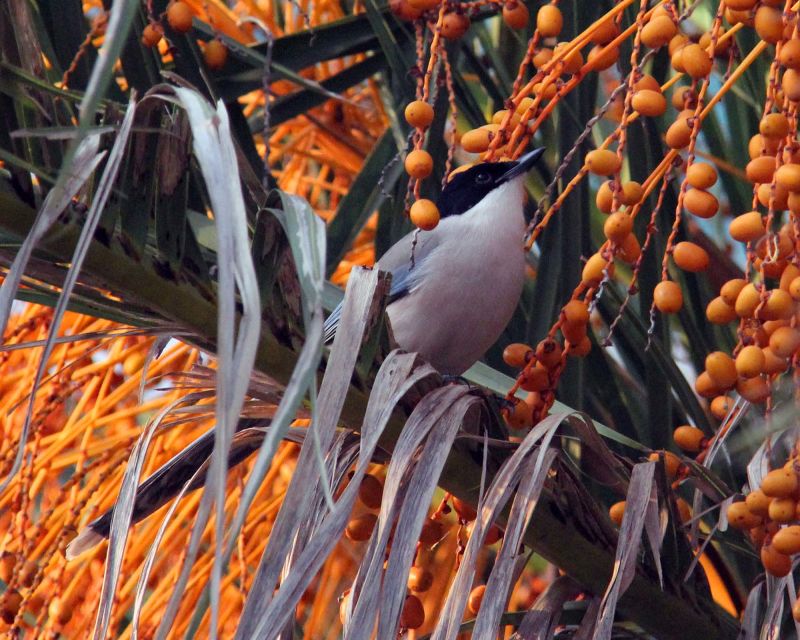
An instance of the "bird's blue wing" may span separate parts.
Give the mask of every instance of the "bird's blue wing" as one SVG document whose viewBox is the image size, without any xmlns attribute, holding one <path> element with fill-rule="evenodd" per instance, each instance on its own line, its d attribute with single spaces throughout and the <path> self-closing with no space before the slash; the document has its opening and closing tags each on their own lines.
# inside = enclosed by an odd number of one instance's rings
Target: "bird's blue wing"
<svg viewBox="0 0 800 640">
<path fill-rule="evenodd" d="M 409 293 L 412 285 L 411 268 L 410 264 L 405 264 L 400 266 L 392 271 L 392 279 L 388 301 L 389 304 L 403 297 Z M 324 327 L 324 339 L 325 343 L 331 342 L 335 335 L 341 317 L 342 309 L 342 303 L 339 303 L 326 320 Z"/>
<path fill-rule="evenodd" d="M 415 286 L 421 271 L 421 267 L 441 242 L 441 225 L 434 230 L 420 234 L 413 232 L 409 233 L 391 247 L 379 260 L 377 267 L 392 274 L 392 280 L 389 295 L 389 304 L 408 295 Z M 330 342 L 334 337 L 341 315 L 341 303 L 334 310 L 325 322 L 325 342 Z M 414 263 L 411 259 L 413 246 Z"/>
</svg>

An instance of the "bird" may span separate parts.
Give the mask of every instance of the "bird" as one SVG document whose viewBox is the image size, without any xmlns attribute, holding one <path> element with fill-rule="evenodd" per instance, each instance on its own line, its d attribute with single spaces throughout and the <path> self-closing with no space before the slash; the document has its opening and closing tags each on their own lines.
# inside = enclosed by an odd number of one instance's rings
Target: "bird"
<svg viewBox="0 0 800 640">
<path fill-rule="evenodd" d="M 386 311 L 394 341 L 403 351 L 416 352 L 443 375 L 458 377 L 477 362 L 500 336 L 516 309 L 525 280 L 524 218 L 525 176 L 544 154 L 544 148 L 536 148 L 515 161 L 481 162 L 452 176 L 436 202 L 442 219 L 433 230 L 409 233 L 390 248 L 374 266 L 391 274 L 392 278 Z M 333 339 L 341 316 L 341 303 L 327 319 L 325 325 L 325 342 Z"/>
<path fill-rule="evenodd" d="M 499 337 L 515 310 L 524 284 L 525 258 L 524 178 L 545 151 L 540 147 L 513 161 L 479 163 L 454 175 L 436 201 L 442 218 L 435 229 L 418 234 L 411 232 L 390 248 L 375 266 L 392 274 L 387 313 L 395 341 L 402 350 L 418 353 L 444 375 L 458 376 L 478 360 Z M 132 514 L 132 524 L 141 521 L 173 498 L 188 481 L 187 492 L 203 487 L 214 440 L 213 428 L 165 463 L 138 487 Z M 239 420 L 228 460 L 229 470 L 259 449 L 270 422 Z M 87 525 L 67 547 L 67 559 L 75 558 L 109 536 L 114 506 Z M 341 315 L 340 304 L 325 321 L 325 340 L 330 341 L 334 337 Z"/>
</svg>

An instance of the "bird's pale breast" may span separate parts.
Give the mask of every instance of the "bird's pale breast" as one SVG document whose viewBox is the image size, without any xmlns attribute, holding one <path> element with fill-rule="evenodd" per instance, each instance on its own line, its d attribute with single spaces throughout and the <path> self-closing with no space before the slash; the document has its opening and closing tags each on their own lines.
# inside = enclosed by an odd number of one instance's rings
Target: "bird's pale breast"
<svg viewBox="0 0 800 640">
<path fill-rule="evenodd" d="M 480 214 L 451 222 L 447 219 L 441 222 L 460 225 L 453 240 L 441 243 L 425 261 L 424 270 L 419 276 L 419 283 L 410 294 L 389 306 L 388 313 L 395 340 L 402 349 L 418 352 L 442 373 L 458 375 L 475 363 L 498 338 L 514 313 L 524 282 L 524 253 L 522 239 L 524 228 L 520 199 L 519 211 L 493 212 L 497 223 L 489 226 Z"/>
</svg>

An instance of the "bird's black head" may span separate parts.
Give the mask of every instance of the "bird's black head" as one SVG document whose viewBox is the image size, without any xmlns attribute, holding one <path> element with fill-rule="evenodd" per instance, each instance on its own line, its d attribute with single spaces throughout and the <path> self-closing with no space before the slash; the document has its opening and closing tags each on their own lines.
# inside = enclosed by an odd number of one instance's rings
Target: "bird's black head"
<svg viewBox="0 0 800 640">
<path fill-rule="evenodd" d="M 455 215 L 461 215 L 477 204 L 494 189 L 511 180 L 529 171 L 545 151 L 542 147 L 526 154 L 516 161 L 504 162 L 483 162 L 457 174 L 448 182 L 438 199 L 437 205 L 442 218 Z"/>
</svg>

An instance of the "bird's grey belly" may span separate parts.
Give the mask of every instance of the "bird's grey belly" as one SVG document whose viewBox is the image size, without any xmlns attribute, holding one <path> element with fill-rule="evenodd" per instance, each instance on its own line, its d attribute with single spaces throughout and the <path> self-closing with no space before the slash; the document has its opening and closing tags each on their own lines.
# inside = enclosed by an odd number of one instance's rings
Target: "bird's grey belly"
<svg viewBox="0 0 800 640">
<path fill-rule="evenodd" d="M 460 375 L 479 359 L 498 338 L 512 317 L 520 296 L 524 280 L 524 261 L 511 259 L 503 265 L 503 278 L 490 278 L 485 267 L 472 273 L 461 273 L 465 278 L 465 287 L 454 286 L 453 275 L 440 272 L 431 275 L 409 295 L 389 305 L 387 311 L 395 340 L 401 349 L 417 352 L 441 372 L 450 375 Z M 486 278 L 485 284 L 474 280 Z M 436 282 L 440 277 L 448 281 Z"/>
</svg>

